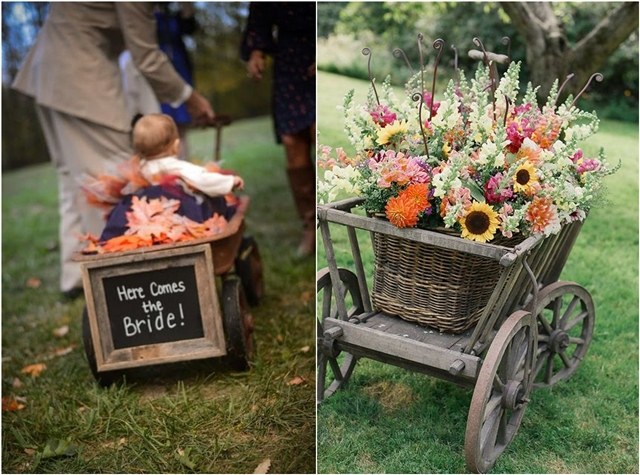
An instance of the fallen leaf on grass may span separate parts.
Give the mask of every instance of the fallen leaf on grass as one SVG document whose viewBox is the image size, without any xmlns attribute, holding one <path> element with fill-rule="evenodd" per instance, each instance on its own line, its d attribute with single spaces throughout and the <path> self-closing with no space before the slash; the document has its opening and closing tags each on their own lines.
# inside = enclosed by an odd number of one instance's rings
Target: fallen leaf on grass
<svg viewBox="0 0 640 475">
<path fill-rule="evenodd" d="M 310 351 L 310 347 L 311 346 L 307 345 L 303 347 L 298 350 L 302 353 L 306 353 Z"/>
<path fill-rule="evenodd" d="M 41 281 L 39 278 L 35 277 L 30 277 L 32 278 L 27 279 L 25 283 L 26 287 L 30 288 L 35 289 L 39 288 L 41 285 Z"/>
<path fill-rule="evenodd" d="M 299 376 L 296 376 L 287 383 L 287 385 L 291 386 L 292 385 L 299 385 L 304 383 L 305 381 L 305 379 Z"/>
<path fill-rule="evenodd" d="M 32 456 L 36 454 L 37 452 L 37 450 L 32 448 L 25 448 L 24 451 L 25 454 L 29 456 Z"/>
<path fill-rule="evenodd" d="M 53 353 L 56 356 L 61 357 L 59 356 L 64 356 L 70 353 L 75 349 L 76 345 L 72 343 L 72 345 L 66 347 L 60 348 L 55 349 Z"/>
<path fill-rule="evenodd" d="M 27 374 L 33 377 L 37 377 L 46 369 L 46 365 L 43 363 L 37 363 L 35 364 L 27 365 L 21 369 L 21 373 L 26 374 Z"/>
<path fill-rule="evenodd" d="M 271 465 L 271 461 L 268 457 L 267 459 L 263 460 L 256 468 L 253 473 L 256 474 L 265 474 L 269 473 L 270 465 Z"/>
<path fill-rule="evenodd" d="M 68 325 L 64 325 L 60 327 L 59 327 L 54 330 L 53 331 L 53 335 L 57 337 L 64 337 L 69 331 L 69 327 Z"/>
<path fill-rule="evenodd" d="M 19 400 L 12 396 L 2 397 L 2 411 L 12 411 L 10 412 L 21 410 L 27 406 L 19 401 Z"/>
<path fill-rule="evenodd" d="M 68 440 L 49 440 L 44 448 L 41 456 L 43 459 L 66 456 L 74 456 L 77 452 L 77 447 Z"/>
<path fill-rule="evenodd" d="M 184 449 L 178 448 L 175 455 L 176 460 L 185 466 L 193 470 L 195 468 L 195 464 L 189 457 L 191 449 L 190 448 Z"/>
<path fill-rule="evenodd" d="M 305 291 L 301 293 L 300 298 L 300 299 L 302 303 L 306 303 L 314 299 L 315 293 L 315 291 Z"/>
<path fill-rule="evenodd" d="M 121 437 L 119 440 L 115 441 L 110 441 L 103 444 L 103 447 L 113 449 L 113 448 L 118 449 L 119 449 L 125 445 L 126 445 L 127 441 L 126 437 Z"/>
<path fill-rule="evenodd" d="M 15 388 L 21 388 L 23 385 L 22 381 L 19 378 L 15 377 L 14 378 L 12 382 L 12 387 Z"/>
<path fill-rule="evenodd" d="M 283 343 L 284 339 L 285 338 L 281 335 L 279 333 L 276 337 L 276 339 L 279 343 Z"/>
</svg>

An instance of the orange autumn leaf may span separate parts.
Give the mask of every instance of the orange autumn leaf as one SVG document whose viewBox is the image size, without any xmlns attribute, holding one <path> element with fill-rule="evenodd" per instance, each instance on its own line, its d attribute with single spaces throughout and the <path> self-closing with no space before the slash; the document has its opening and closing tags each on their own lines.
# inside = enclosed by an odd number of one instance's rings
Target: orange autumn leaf
<svg viewBox="0 0 640 475">
<path fill-rule="evenodd" d="M 22 403 L 17 400 L 12 396 L 8 396 L 6 397 L 2 397 L 2 412 L 9 411 L 16 411 L 24 409 L 26 406 Z"/>
<path fill-rule="evenodd" d="M 21 373 L 26 374 L 27 374 L 33 377 L 37 377 L 46 369 L 46 365 L 43 363 L 37 363 L 35 364 L 27 365 L 21 369 Z"/>
<path fill-rule="evenodd" d="M 102 249 L 106 252 L 118 252 L 131 250 L 152 245 L 152 239 L 144 238 L 134 235 L 121 235 L 108 240 L 102 245 Z"/>
<path fill-rule="evenodd" d="M 292 385 L 300 385 L 304 383 L 305 381 L 305 379 L 299 376 L 296 376 L 287 383 L 287 385 L 291 386 Z"/>
<path fill-rule="evenodd" d="M 25 283 L 26 287 L 36 289 L 40 287 L 41 285 L 41 281 L 39 278 L 35 277 L 30 277 Z"/>
</svg>

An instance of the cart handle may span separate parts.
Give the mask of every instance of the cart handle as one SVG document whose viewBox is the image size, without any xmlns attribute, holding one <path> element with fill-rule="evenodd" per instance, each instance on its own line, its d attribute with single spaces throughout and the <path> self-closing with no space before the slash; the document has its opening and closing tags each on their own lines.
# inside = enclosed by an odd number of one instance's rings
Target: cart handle
<svg viewBox="0 0 640 475">
<path fill-rule="evenodd" d="M 514 247 L 513 251 L 506 253 L 500 260 L 500 264 L 505 267 L 509 267 L 511 265 L 521 256 L 528 253 L 537 245 L 545 239 L 545 236 L 542 234 L 537 234 L 526 239 L 521 243 Z"/>
</svg>

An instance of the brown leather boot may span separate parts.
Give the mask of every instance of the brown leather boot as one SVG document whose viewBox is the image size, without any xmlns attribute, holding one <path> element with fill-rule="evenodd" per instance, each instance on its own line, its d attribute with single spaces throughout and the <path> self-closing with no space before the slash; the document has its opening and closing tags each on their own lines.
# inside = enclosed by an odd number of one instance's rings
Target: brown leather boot
<svg viewBox="0 0 640 475">
<path fill-rule="evenodd" d="M 311 167 L 287 169 L 287 173 L 290 185 L 297 210 L 303 224 L 303 236 L 297 250 L 298 257 L 305 257 L 315 255 L 316 227 L 316 222 L 315 218 L 316 210 L 315 181 L 315 168 Z"/>
</svg>

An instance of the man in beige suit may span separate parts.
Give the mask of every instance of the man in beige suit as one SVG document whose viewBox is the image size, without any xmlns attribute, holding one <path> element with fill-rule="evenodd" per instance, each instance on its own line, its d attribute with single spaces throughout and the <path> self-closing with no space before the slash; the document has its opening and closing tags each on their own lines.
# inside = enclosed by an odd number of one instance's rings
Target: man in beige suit
<svg viewBox="0 0 640 475">
<path fill-rule="evenodd" d="M 79 265 L 71 260 L 80 245 L 78 237 L 88 232 L 98 235 L 104 225 L 102 212 L 88 205 L 80 190 L 77 178 L 84 173 L 95 175 L 107 171 L 115 164 L 130 157 L 132 151 L 130 141 L 131 119 L 128 115 L 118 62 L 119 54 L 125 49 L 129 49 L 134 64 L 148 82 L 159 100 L 177 105 L 185 102 L 195 124 L 204 125 L 213 119 L 214 113 L 210 103 L 179 76 L 164 53 L 158 48 L 152 3 L 114 2 L 81 2 L 65 3 L 51 2 L 48 17 L 13 84 L 14 88 L 35 98 L 38 114 L 45 136 L 50 156 L 58 172 L 60 223 L 61 262 L 61 290 L 68 298 L 81 294 L 81 277 Z"/>
</svg>

